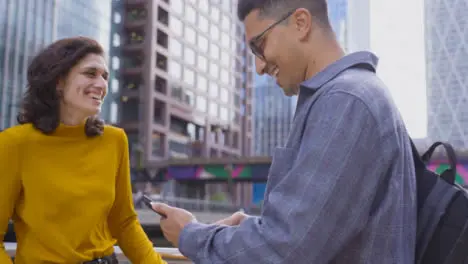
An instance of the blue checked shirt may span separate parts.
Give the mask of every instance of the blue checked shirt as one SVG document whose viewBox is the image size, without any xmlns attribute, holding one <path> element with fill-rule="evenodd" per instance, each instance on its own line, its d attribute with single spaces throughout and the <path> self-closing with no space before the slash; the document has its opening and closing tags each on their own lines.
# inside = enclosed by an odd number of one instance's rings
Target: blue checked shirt
<svg viewBox="0 0 468 264">
<path fill-rule="evenodd" d="M 263 210 L 260 216 L 247 218 L 238 226 L 232 227 L 192 223 L 185 227 L 179 239 L 179 250 L 197 264 L 233 263 L 238 264 L 323 264 L 327 263 L 342 264 L 414 264 L 416 221 L 416 192 L 415 175 L 408 135 L 401 117 L 384 85 L 375 74 L 377 59 L 373 54 L 366 52 L 357 52 L 344 57 L 302 84 L 292 129 L 286 145 L 276 149 L 270 169 Z"/>
</svg>

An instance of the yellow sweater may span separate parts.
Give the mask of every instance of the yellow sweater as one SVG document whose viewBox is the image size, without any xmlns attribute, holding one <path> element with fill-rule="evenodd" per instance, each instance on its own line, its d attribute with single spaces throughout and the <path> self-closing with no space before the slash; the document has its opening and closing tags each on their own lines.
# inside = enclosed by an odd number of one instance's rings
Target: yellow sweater
<svg viewBox="0 0 468 264">
<path fill-rule="evenodd" d="M 32 125 L 28 124 L 10 128 L 0 133 L 0 264 L 11 263 L 4 249 L 3 238 L 9 219 L 13 218 L 17 235 L 18 246 L 16 264 L 45 263 L 78 263 L 111 254 L 116 241 L 127 257 L 135 264 L 154 264 L 165 263 L 159 254 L 154 251 L 151 243 L 139 223 L 133 206 L 129 167 L 128 142 L 123 130 L 106 125 L 103 135 L 93 138 L 87 138 L 84 133 L 84 126 L 71 126 L 60 125 L 52 135 L 45 135 L 34 129 Z"/>
</svg>

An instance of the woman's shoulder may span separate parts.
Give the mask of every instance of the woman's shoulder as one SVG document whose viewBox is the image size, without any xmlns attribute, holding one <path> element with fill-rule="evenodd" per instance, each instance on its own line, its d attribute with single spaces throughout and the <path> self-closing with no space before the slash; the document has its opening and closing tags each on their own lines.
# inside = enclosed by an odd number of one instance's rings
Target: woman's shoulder
<svg viewBox="0 0 468 264">
<path fill-rule="evenodd" d="M 0 141 L 2 146 L 8 145 L 12 146 L 13 145 L 17 145 L 23 142 L 27 142 L 28 139 L 30 135 L 32 135 L 37 132 L 34 128 L 32 124 L 23 124 L 19 125 L 16 125 L 8 128 L 0 132 Z"/>
<path fill-rule="evenodd" d="M 33 134 L 37 132 L 33 125 L 29 123 L 25 124 L 21 124 L 10 127 L 0 132 L 0 135 L 3 137 L 21 137 Z"/>
<path fill-rule="evenodd" d="M 122 140 L 122 138 L 126 138 L 126 134 L 124 130 L 122 128 L 111 125 L 105 125 L 104 127 L 103 134 L 104 138 L 114 139 L 118 139 Z"/>
</svg>

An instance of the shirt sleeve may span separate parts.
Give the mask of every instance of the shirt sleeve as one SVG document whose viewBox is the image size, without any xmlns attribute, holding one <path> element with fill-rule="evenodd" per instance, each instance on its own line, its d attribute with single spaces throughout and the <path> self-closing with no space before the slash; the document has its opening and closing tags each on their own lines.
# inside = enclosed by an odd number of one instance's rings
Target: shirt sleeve
<svg viewBox="0 0 468 264">
<path fill-rule="evenodd" d="M 15 133 L 11 130 L 6 130 L 0 133 L 0 209 L 0 263 L 12 263 L 12 262 L 5 249 L 3 241 L 8 224 L 14 212 L 16 203 L 19 197 L 21 189 L 21 181 L 19 173 L 20 161 L 20 147 L 19 140 Z"/>
<path fill-rule="evenodd" d="M 358 98 L 344 92 L 334 92 L 322 95 L 315 103 L 307 117 L 300 148 L 290 150 L 298 153 L 290 169 L 270 188 L 264 203 L 264 209 L 260 217 L 248 218 L 238 226 L 230 227 L 191 223 L 184 228 L 179 239 L 180 252 L 197 263 L 273 263 L 318 264 L 331 262 L 334 256 L 340 252 L 346 244 L 364 228 L 369 217 L 373 200 L 379 182 L 385 173 L 388 157 L 383 156 L 382 136 L 377 126 L 377 122 L 365 104 Z M 274 156 L 273 163 L 278 162 Z"/>
<path fill-rule="evenodd" d="M 116 195 L 113 207 L 109 215 L 109 223 L 110 229 L 113 235 L 117 240 L 119 246 L 127 257 L 132 263 L 151 264 L 167 263 L 162 260 L 161 255 L 154 251 L 152 243 L 147 236 L 140 224 L 135 210 L 133 204 L 130 175 L 130 167 L 128 141 L 125 131 L 121 130 L 121 157 L 120 166 L 116 181 Z"/>
</svg>

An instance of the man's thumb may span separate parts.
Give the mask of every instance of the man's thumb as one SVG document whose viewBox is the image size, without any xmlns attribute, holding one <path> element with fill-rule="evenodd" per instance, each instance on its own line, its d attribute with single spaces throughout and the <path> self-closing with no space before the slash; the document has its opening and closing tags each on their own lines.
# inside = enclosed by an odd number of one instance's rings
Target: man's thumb
<svg viewBox="0 0 468 264">
<path fill-rule="evenodd" d="M 152 202 L 152 208 L 156 211 L 163 214 L 163 215 L 167 215 L 171 208 L 169 205 L 163 203 L 157 202 Z"/>
</svg>

